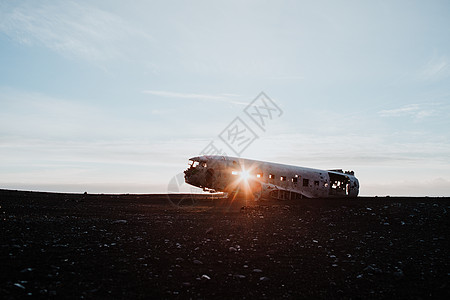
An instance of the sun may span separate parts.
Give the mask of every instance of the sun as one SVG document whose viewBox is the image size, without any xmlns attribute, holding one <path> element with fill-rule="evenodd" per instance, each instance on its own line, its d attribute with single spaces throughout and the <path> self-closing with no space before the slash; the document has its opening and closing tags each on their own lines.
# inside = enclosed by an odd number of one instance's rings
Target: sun
<svg viewBox="0 0 450 300">
<path fill-rule="evenodd" d="M 249 171 L 245 170 L 242 170 L 240 174 L 241 179 L 247 181 L 249 179 L 250 175 Z"/>
</svg>

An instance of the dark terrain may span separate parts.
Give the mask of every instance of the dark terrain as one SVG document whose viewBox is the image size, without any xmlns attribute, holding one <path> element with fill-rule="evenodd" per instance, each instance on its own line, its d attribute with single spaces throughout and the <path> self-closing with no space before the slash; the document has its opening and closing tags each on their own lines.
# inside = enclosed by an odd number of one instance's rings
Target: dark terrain
<svg viewBox="0 0 450 300">
<path fill-rule="evenodd" d="M 184 196 L 148 195 L 94 195 L 21 192 L 0 190 L 1 235 L 0 262 L 0 298 L 7 299 L 27 297 L 57 298 L 255 298 L 353 298 L 450 299 L 450 259 L 449 254 L 450 198 L 376 198 L 299 200 L 295 202 L 262 202 L 258 205 L 241 209 L 239 203 L 231 206 L 222 199 L 211 200 L 197 198 L 193 206 L 188 195 L 182 207 L 174 205 Z"/>
</svg>

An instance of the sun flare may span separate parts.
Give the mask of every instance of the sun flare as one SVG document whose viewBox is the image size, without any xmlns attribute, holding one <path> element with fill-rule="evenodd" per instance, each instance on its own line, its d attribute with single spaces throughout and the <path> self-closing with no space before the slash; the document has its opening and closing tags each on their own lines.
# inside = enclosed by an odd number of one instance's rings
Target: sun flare
<svg viewBox="0 0 450 300">
<path fill-rule="evenodd" d="M 241 179 L 244 180 L 248 180 L 250 176 L 250 175 L 249 171 L 245 170 L 242 170 L 242 172 L 240 174 Z"/>
</svg>

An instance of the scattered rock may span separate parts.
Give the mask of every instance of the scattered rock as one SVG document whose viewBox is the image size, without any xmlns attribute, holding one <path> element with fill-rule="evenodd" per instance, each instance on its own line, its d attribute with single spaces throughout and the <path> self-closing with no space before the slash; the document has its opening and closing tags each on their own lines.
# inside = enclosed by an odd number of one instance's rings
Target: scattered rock
<svg viewBox="0 0 450 300">
<path fill-rule="evenodd" d="M 113 224 L 126 224 L 127 222 L 127 220 L 122 220 L 124 219 L 120 220 L 116 220 L 111 223 Z"/>
<path fill-rule="evenodd" d="M 128 293 L 141 299 L 153 296 L 189 298 L 231 298 L 235 297 L 256 299 L 265 298 L 323 298 L 330 295 L 339 298 L 390 298 L 400 295 L 419 295 L 426 289 L 437 298 L 445 298 L 448 287 L 449 271 L 443 267 L 448 260 L 448 213 L 450 206 L 448 200 L 435 200 L 440 206 L 433 206 L 433 202 L 425 201 L 419 207 L 416 199 L 399 200 L 371 199 L 363 197 L 357 200 L 310 201 L 310 205 L 293 203 L 289 210 L 279 209 L 256 207 L 241 213 L 217 213 L 217 206 L 206 209 L 195 206 L 184 209 L 155 206 L 152 201 L 121 199 L 121 195 L 103 200 L 98 195 L 89 195 L 84 204 L 74 208 L 74 203 L 49 195 L 54 200 L 38 199 L 4 199 L 0 191 L 2 222 L 2 255 L 3 280 L 0 290 L 9 299 L 23 298 L 29 293 L 36 297 L 49 298 L 70 293 L 75 298 L 121 298 Z M 72 284 L 73 278 L 87 278 L 78 282 L 75 290 Z M 102 276 L 98 275 L 100 265 L 107 266 Z M 121 280 L 120 290 L 116 285 L 117 279 Z"/>
<path fill-rule="evenodd" d="M 26 289 L 25 286 L 21 285 L 23 284 L 18 283 L 14 283 L 14 287 L 15 286 L 21 289 Z"/>
<path fill-rule="evenodd" d="M 403 278 L 404 276 L 404 274 L 402 270 L 398 268 L 393 274 L 396 279 L 398 280 Z"/>
<path fill-rule="evenodd" d="M 33 268 L 26 268 L 22 270 L 21 269 L 21 273 L 30 272 L 34 270 Z"/>
</svg>

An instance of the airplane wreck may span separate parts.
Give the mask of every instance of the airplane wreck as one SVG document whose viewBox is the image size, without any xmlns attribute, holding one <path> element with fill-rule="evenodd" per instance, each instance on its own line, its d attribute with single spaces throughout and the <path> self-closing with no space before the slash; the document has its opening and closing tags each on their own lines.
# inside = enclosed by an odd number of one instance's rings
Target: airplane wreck
<svg viewBox="0 0 450 300">
<path fill-rule="evenodd" d="M 189 167 L 184 171 L 186 183 L 201 188 L 205 191 L 214 192 L 221 192 L 236 196 L 238 194 L 255 200 L 266 199 L 292 200 L 304 198 L 357 197 L 359 192 L 359 182 L 353 171 L 333 170 L 322 170 L 275 163 L 225 156 L 200 156 L 189 159 Z"/>
</svg>

